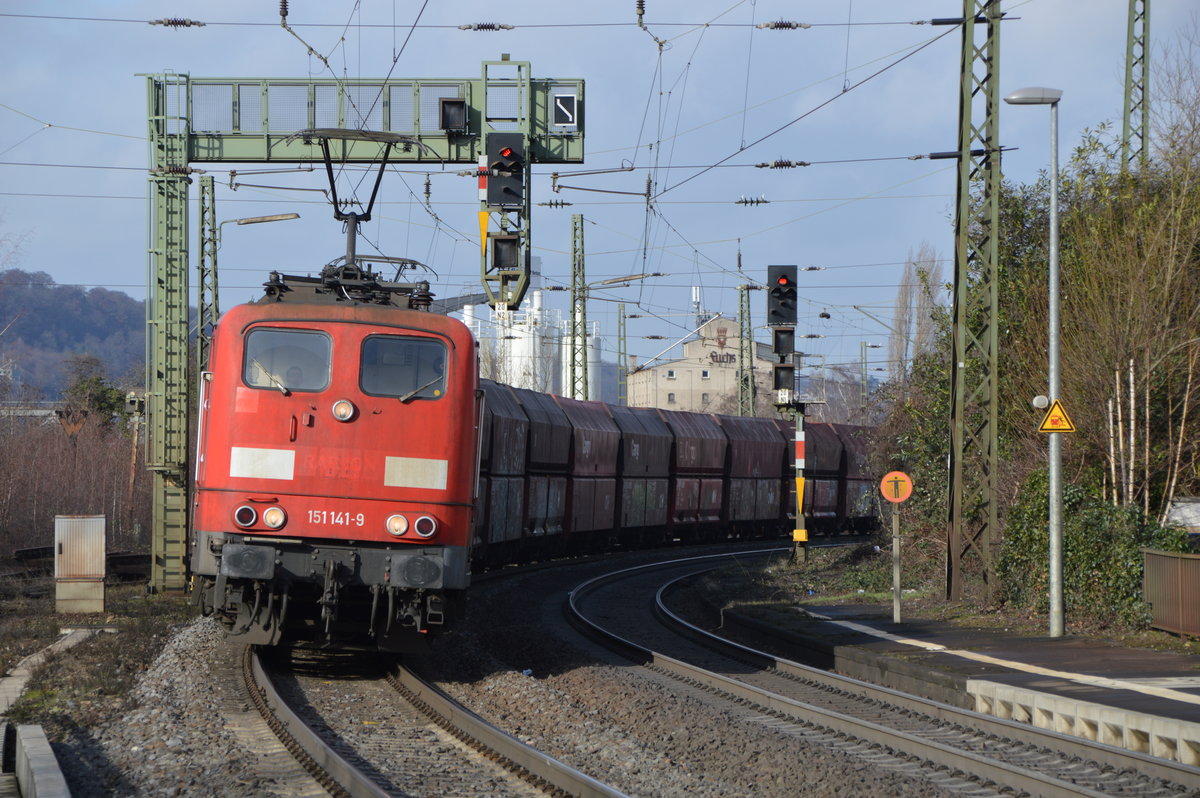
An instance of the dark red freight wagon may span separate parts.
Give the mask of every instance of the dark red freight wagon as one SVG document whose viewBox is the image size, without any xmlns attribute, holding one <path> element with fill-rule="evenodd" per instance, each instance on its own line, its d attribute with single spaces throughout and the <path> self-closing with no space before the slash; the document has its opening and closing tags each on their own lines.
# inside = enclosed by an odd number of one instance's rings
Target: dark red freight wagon
<svg viewBox="0 0 1200 798">
<path fill-rule="evenodd" d="M 841 439 L 832 425 L 824 423 L 806 423 L 805 428 L 806 456 L 804 509 L 809 531 L 818 534 L 829 534 L 839 530 L 842 517 L 840 512 L 841 486 L 843 477 L 844 449 Z"/>
<path fill-rule="evenodd" d="M 485 397 L 481 428 L 480 475 L 479 501 L 482 516 L 477 524 L 476 541 L 480 548 L 477 557 L 497 556 L 488 549 L 507 543 L 506 549 L 522 537 L 525 512 L 526 466 L 530 423 L 509 386 L 482 379 L 479 383 Z"/>
<path fill-rule="evenodd" d="M 840 506 L 846 529 L 857 532 L 873 530 L 878 524 L 878 479 L 870 473 L 867 453 L 868 451 L 870 428 L 856 425 L 834 424 L 834 428 L 843 446 L 845 454 L 845 467 L 842 496 Z"/>
<path fill-rule="evenodd" d="M 529 420 L 528 469 L 526 486 L 527 502 L 525 535 L 551 536 L 563 534 L 565 521 L 567 472 L 570 466 L 570 449 L 572 430 L 570 422 L 551 396 L 526 389 L 512 388 L 513 392 Z"/>
<path fill-rule="evenodd" d="M 613 528 L 614 514 L 616 503 L 616 485 L 618 450 L 620 443 L 620 431 L 603 403 L 579 401 L 555 396 L 554 400 L 570 422 L 572 429 L 571 460 L 568 470 L 567 493 L 567 514 L 570 534 L 577 536 L 599 530 L 607 532 Z M 579 544 L 586 545 L 584 541 L 576 540 Z"/>
<path fill-rule="evenodd" d="M 660 415 L 670 428 L 675 440 L 671 469 L 673 491 L 669 499 L 669 523 L 674 525 L 705 524 L 719 522 L 724 493 L 723 477 L 728 439 L 712 415 L 678 411 L 659 410 Z"/>
<path fill-rule="evenodd" d="M 748 417 L 714 416 L 724 431 L 729 441 L 727 453 L 729 485 L 722 520 L 733 523 L 765 521 L 778 519 L 780 512 L 780 493 L 784 444 L 774 423 L 767 419 Z"/>
<path fill-rule="evenodd" d="M 618 525 L 623 536 L 643 539 L 664 529 L 667 521 L 668 480 L 670 469 L 673 438 L 671 429 L 655 409 L 618 406 L 607 406 L 609 413 L 621 432 L 621 445 L 618 468 Z"/>
</svg>

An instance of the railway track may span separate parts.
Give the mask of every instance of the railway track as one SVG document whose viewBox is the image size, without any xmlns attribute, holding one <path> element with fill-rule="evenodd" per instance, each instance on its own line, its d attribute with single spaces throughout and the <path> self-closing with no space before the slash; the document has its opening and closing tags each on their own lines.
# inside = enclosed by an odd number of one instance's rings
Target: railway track
<svg viewBox="0 0 1200 798">
<path fill-rule="evenodd" d="M 667 607 L 666 595 L 682 580 L 728 561 L 724 555 L 630 568 L 594 578 L 574 589 L 568 599 L 569 618 L 580 628 L 636 662 L 725 701 L 756 708 L 763 722 L 787 733 L 824 736 L 834 745 L 867 753 L 874 764 L 924 776 L 937 785 L 979 794 L 1016 792 L 1046 796 L 1107 795 L 1140 796 L 1196 795 L 1200 776 L 1195 768 L 959 709 L 783 660 L 721 639 L 684 621 Z"/>
<path fill-rule="evenodd" d="M 271 652 L 268 658 L 248 651 L 245 660 L 247 686 L 259 710 L 283 745 L 330 794 L 337 796 L 472 796 L 477 795 L 526 797 L 551 795 L 618 796 L 623 794 L 545 755 L 482 720 L 404 666 L 356 657 L 293 652 Z"/>
</svg>

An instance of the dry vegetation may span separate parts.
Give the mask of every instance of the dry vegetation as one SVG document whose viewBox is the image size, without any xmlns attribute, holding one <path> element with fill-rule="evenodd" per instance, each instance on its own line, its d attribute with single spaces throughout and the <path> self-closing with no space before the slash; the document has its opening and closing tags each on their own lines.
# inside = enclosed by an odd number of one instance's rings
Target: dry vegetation
<svg viewBox="0 0 1200 798">
<path fill-rule="evenodd" d="M 8 556 L 20 548 L 52 545 L 55 515 L 106 515 L 108 551 L 148 550 L 151 507 L 150 496 L 152 476 L 144 464 L 144 438 L 135 438 L 133 428 L 122 421 L 101 423 L 93 417 L 83 417 L 81 425 L 70 434 L 56 418 L 36 418 L 7 415 L 0 417 L 0 557 Z M 5 396 L 0 384 L 0 400 Z"/>
<path fill-rule="evenodd" d="M 23 595 L 0 595 L 0 673 L 9 671 L 24 657 L 54 642 L 61 628 L 106 627 L 116 629 L 116 633 L 102 633 L 50 659 L 35 670 L 26 694 L 8 711 L 10 721 L 43 725 L 52 740 L 64 740 L 75 727 L 90 727 L 123 710 L 127 695 L 141 672 L 145 670 L 174 631 L 194 616 L 194 611 L 182 597 L 147 595 L 143 585 L 108 586 L 106 614 L 55 614 L 52 586 L 47 579 L 43 595 L 33 598 Z"/>
</svg>

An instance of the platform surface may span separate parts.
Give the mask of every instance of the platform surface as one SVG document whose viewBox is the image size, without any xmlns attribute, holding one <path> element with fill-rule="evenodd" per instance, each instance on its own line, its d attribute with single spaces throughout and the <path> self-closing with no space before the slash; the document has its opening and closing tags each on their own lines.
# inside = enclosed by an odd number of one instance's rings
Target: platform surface
<svg viewBox="0 0 1200 798">
<path fill-rule="evenodd" d="M 815 620 L 802 636 L 821 649 L 838 671 L 986 713 L 1200 766 L 1200 655 L 1126 647 L 1105 640 L 1068 634 L 1061 637 L 1023 635 L 995 628 L 974 628 L 953 623 L 918 619 L 894 624 L 890 605 L 812 605 L 797 609 Z"/>
</svg>

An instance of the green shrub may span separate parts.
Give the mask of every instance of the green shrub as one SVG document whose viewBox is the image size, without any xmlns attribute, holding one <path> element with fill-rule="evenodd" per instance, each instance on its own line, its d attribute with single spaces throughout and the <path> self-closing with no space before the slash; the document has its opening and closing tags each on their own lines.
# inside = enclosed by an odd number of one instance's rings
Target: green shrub
<svg viewBox="0 0 1200 798">
<path fill-rule="evenodd" d="M 1116 507 L 1076 485 L 1063 485 L 1063 577 L 1064 611 L 1070 621 L 1103 627 L 1114 625 L 1137 629 L 1147 626 L 1150 616 L 1142 592 L 1143 566 L 1142 547 L 1178 552 L 1187 550 L 1186 534 L 1181 529 L 1159 526 L 1135 508 Z M 1044 469 L 1032 473 L 1020 490 L 1020 497 L 1008 516 L 999 566 L 1001 590 L 1010 606 L 1045 613 L 1049 607 L 1048 475 Z"/>
</svg>

